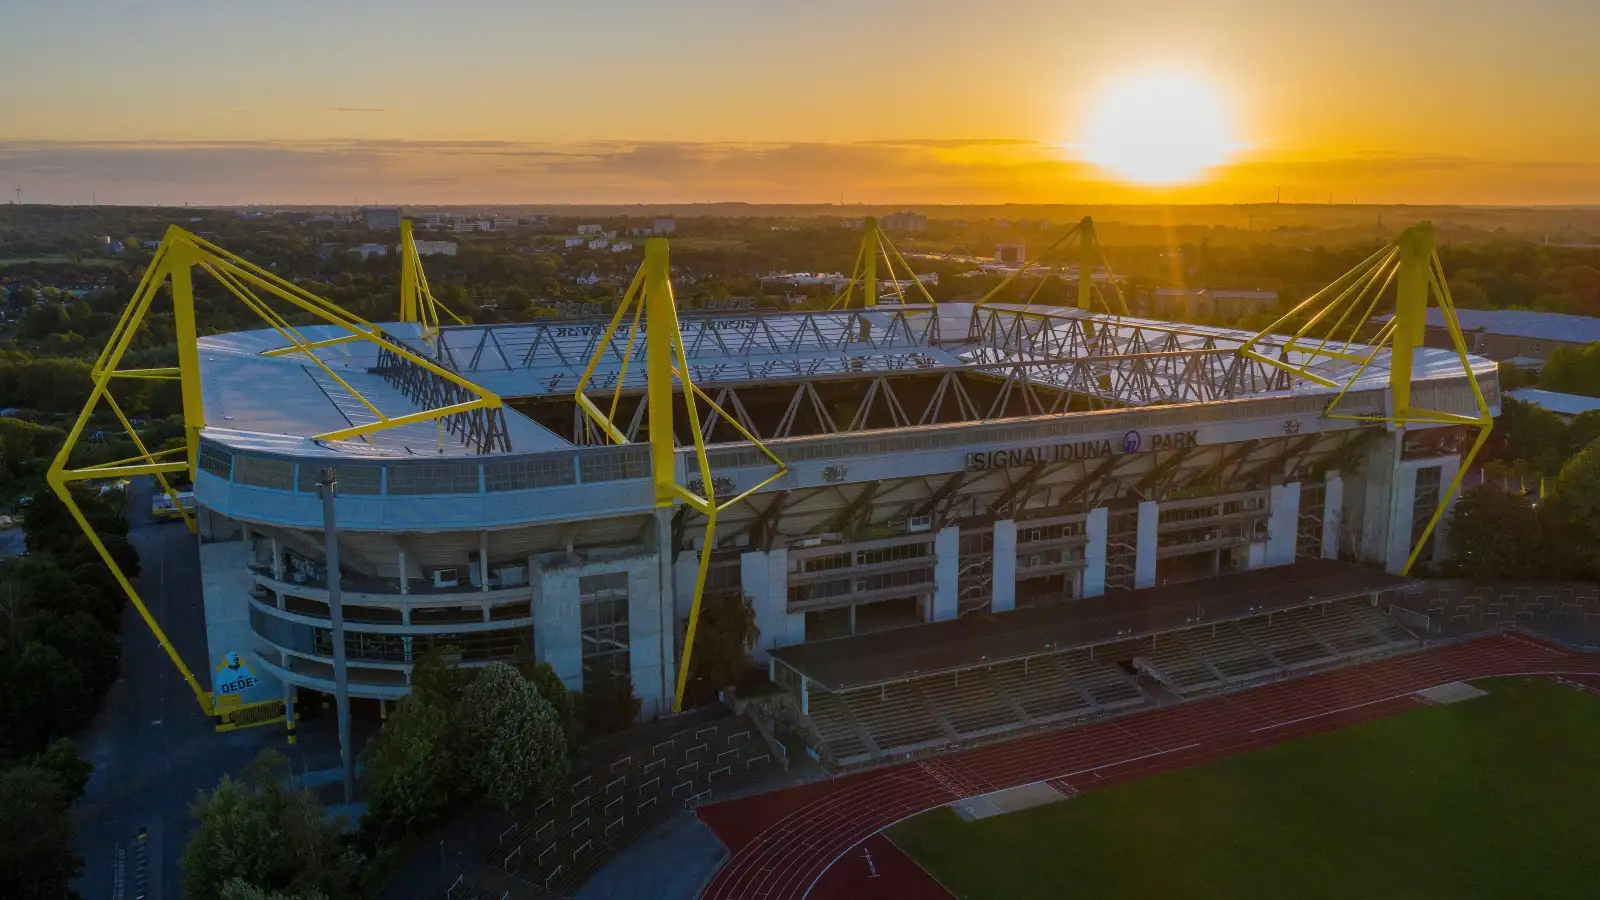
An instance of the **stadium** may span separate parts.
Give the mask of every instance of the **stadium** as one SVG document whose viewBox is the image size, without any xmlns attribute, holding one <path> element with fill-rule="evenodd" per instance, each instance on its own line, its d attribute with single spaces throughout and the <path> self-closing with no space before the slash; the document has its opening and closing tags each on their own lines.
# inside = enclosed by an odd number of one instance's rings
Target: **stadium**
<svg viewBox="0 0 1600 900">
<path fill-rule="evenodd" d="M 328 550 L 335 550 L 350 695 L 385 702 L 405 696 L 410 662 L 435 647 L 455 646 L 466 664 L 532 656 L 577 690 L 625 673 L 648 720 L 680 704 L 694 617 L 703 598 L 734 592 L 750 598 L 760 635 L 754 656 L 789 693 L 818 758 L 840 768 L 1149 703 L 1138 677 L 1186 697 L 1416 645 L 1372 600 L 1415 563 L 1447 552 L 1436 524 L 1499 403 L 1494 362 L 1423 342 L 1420 313 L 1432 300 L 1448 307 L 1431 275 L 1431 235 L 1417 229 L 1309 302 L 1318 311 L 1297 334 L 1258 334 L 1131 317 L 1082 291 L 1076 308 L 997 299 L 939 304 L 879 295 L 878 249 L 890 276 L 904 261 L 870 221 L 852 285 L 837 309 L 680 313 L 673 307 L 667 241 L 656 238 L 614 317 L 494 325 L 442 324 L 408 234 L 398 321 L 369 324 L 196 237 L 174 229 L 96 371 L 100 381 L 83 421 L 110 392 L 122 353 L 163 280 L 171 278 L 180 334 L 196 335 L 189 270 L 203 271 L 260 313 L 267 328 L 199 337 L 176 369 L 143 375 L 184 380 L 189 460 L 154 454 L 119 466 L 53 471 L 53 480 L 192 471 L 210 658 L 251 675 L 193 687 L 204 705 L 243 724 L 292 710 L 295 690 L 332 693 L 335 661 Z M 1395 321 L 1357 341 L 1362 328 L 1391 279 L 1399 283 Z M 319 484 L 332 473 L 336 543 L 326 542 Z M 1337 312 L 1346 339 L 1306 331 Z M 316 324 L 293 326 L 273 302 Z"/>
</svg>

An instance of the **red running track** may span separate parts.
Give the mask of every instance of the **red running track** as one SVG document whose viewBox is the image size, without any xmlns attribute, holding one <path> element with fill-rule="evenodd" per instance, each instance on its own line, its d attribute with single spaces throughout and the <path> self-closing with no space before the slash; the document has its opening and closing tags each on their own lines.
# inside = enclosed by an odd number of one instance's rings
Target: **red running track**
<svg viewBox="0 0 1600 900">
<path fill-rule="evenodd" d="M 702 896 L 706 900 L 780 900 L 806 897 L 835 863 L 895 822 L 963 798 L 1044 780 L 1068 794 L 1239 753 L 1423 706 L 1415 691 L 1460 680 L 1515 674 L 1600 675 L 1600 659 L 1507 632 L 1460 643 L 1229 694 L 1042 733 L 999 744 L 700 808 L 699 814 L 732 854 Z M 817 894 L 844 897 L 855 891 L 826 889 L 845 880 L 834 874 Z M 847 864 L 856 869 L 866 866 L 864 859 Z"/>
</svg>

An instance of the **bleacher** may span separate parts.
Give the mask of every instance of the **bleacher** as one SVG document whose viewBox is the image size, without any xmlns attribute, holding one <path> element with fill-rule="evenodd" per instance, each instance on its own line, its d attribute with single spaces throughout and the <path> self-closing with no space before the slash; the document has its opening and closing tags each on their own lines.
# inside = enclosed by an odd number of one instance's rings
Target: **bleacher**
<svg viewBox="0 0 1600 900">
<path fill-rule="evenodd" d="M 1225 622 L 1158 636 L 1152 649 L 1134 660 L 1138 669 L 1182 697 L 1279 678 L 1307 669 L 1417 647 L 1418 639 L 1389 616 L 1364 601 L 1347 601 L 1282 612 L 1238 622 Z"/>
<path fill-rule="evenodd" d="M 1087 650 L 1078 650 L 851 691 L 810 693 L 808 718 L 832 761 L 843 766 L 987 738 L 1027 727 L 1062 722 L 1144 704 L 1148 700 L 1118 666 L 1093 659 Z"/>
<path fill-rule="evenodd" d="M 844 767 L 1002 736 L 1021 729 L 1057 724 L 1149 705 L 1163 696 L 1187 697 L 1287 677 L 1295 673 L 1419 646 L 1418 639 L 1398 622 L 1364 600 L 1353 599 L 1164 632 L 867 687 L 831 692 L 812 687 L 808 695 L 808 718 L 820 754 L 833 765 Z M 1167 693 L 1129 674 L 1122 662 L 1160 685 Z"/>
</svg>

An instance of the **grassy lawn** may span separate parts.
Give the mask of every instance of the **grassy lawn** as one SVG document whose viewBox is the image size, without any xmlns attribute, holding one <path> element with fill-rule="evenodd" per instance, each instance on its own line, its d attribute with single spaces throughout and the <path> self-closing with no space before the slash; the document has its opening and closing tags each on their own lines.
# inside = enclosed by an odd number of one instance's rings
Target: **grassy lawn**
<svg viewBox="0 0 1600 900">
<path fill-rule="evenodd" d="M 1185 770 L 1166 773 L 1049 805 L 967 824 L 943 807 L 893 828 L 890 837 L 960 898 L 991 900 L 1033 898 L 1465 898 L 1600 898 L 1600 700 L 1542 679 L 1518 678 L 1481 682 L 1491 695 L 1448 706 L 1432 707 Z"/>
</svg>

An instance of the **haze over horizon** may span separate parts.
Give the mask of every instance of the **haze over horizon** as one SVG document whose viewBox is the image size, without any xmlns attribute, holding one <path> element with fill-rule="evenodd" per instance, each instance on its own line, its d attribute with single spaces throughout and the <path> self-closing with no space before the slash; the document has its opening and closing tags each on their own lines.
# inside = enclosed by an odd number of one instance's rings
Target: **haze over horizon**
<svg viewBox="0 0 1600 900">
<path fill-rule="evenodd" d="M 0 99 L 0 189 L 22 188 L 25 202 L 188 204 L 780 203 L 1025 203 L 1250 202 L 1291 201 L 1440 204 L 1600 204 L 1600 57 L 1589 45 L 1600 28 L 1600 3 L 1559 0 L 1314 4 L 1143 0 L 1115 6 L 1023 0 L 781 4 L 695 0 L 668 6 L 623 0 L 600 6 L 521 4 L 500 0 L 450 5 L 407 1 L 224 7 L 179 0 L 153 7 L 110 0 L 81 0 L 0 11 L 0 72 L 16 88 Z M 1096 103 L 1149 72 L 1173 74 L 1195 90 L 1171 100 L 1180 113 L 1215 101 L 1211 119 L 1147 122 L 1106 151 Z M 1186 145 L 1213 123 L 1216 154 L 1126 170 L 1116 164 L 1144 148 Z"/>
</svg>

